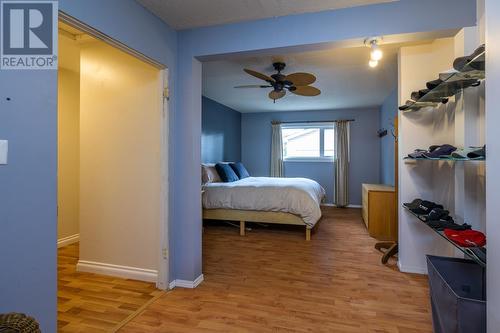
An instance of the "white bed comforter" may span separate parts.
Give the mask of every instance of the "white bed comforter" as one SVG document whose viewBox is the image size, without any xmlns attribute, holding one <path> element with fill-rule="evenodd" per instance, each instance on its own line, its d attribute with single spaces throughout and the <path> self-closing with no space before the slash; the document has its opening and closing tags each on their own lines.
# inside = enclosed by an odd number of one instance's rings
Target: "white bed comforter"
<svg viewBox="0 0 500 333">
<path fill-rule="evenodd" d="M 259 177 L 249 177 L 234 182 L 226 183 L 210 183 L 205 185 L 203 197 L 203 208 L 208 209 L 232 209 L 266 211 L 276 211 L 290 213 L 300 216 L 308 226 L 314 226 L 321 216 L 320 204 L 325 194 L 325 190 L 316 182 L 312 180 L 304 178 L 281 178 Z"/>
</svg>

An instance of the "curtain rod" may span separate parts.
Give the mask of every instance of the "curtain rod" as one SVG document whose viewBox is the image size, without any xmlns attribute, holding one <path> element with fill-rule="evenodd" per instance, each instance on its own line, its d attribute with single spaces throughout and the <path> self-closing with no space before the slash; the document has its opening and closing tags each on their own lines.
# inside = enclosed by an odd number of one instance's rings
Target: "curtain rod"
<svg viewBox="0 0 500 333">
<path fill-rule="evenodd" d="M 337 122 L 344 121 L 349 122 L 353 122 L 356 120 L 352 119 L 341 119 L 337 120 L 333 120 L 315 121 L 299 121 L 285 122 L 275 121 L 271 121 L 271 123 L 276 124 L 292 124 L 311 123 L 322 123 Z"/>
</svg>

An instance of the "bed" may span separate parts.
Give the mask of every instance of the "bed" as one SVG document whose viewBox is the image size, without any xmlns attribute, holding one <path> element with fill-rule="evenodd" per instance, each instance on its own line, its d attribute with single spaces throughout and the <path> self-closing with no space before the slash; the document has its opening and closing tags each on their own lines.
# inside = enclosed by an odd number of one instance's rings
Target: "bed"
<svg viewBox="0 0 500 333">
<path fill-rule="evenodd" d="M 234 182 L 212 182 L 204 185 L 202 197 L 203 209 L 203 219 L 211 220 L 240 221 L 240 235 L 245 235 L 245 222 L 257 222 L 283 224 L 300 225 L 305 227 L 307 241 L 311 239 L 311 231 L 321 217 L 320 204 L 325 194 L 325 190 L 315 181 L 305 178 L 281 178 L 259 177 L 248 177 Z"/>
</svg>

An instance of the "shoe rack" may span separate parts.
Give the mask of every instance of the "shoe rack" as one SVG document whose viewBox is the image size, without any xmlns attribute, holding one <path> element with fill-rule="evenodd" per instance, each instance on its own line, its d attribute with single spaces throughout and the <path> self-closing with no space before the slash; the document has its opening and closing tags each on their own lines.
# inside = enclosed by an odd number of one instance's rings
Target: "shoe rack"
<svg viewBox="0 0 500 333">
<path fill-rule="evenodd" d="M 481 81 L 480 85 L 459 89 L 443 103 L 426 100 L 425 97 L 405 110 L 399 112 L 399 183 L 398 187 L 399 203 L 410 202 L 416 197 L 442 204 L 450 213 L 457 223 L 468 223 L 474 229 L 485 233 L 485 196 L 486 178 L 484 161 L 456 160 L 412 160 L 405 157 L 416 149 L 426 149 L 431 145 L 450 144 L 456 147 L 481 146 L 485 144 L 484 121 L 484 87 L 486 83 L 484 72 L 475 71 L 466 75 L 474 75 Z M 440 73 L 449 72 L 456 58 L 470 54 L 481 44 L 474 28 L 464 28 L 453 37 L 438 39 L 426 44 L 402 47 L 399 54 L 399 105 L 404 105 L 410 98 L 412 92 L 425 88 L 427 82 L 437 79 Z M 429 227 L 407 209 L 399 207 L 399 251 L 398 264 L 401 271 L 427 274 L 426 255 L 472 258 L 481 265 L 486 265 L 486 258 L 479 258 L 468 249 L 458 247 L 439 232 Z M 464 73 L 456 73 L 449 76 L 449 80 L 463 80 Z M 439 89 L 443 88 L 437 87 L 433 98 L 439 95 Z"/>
</svg>

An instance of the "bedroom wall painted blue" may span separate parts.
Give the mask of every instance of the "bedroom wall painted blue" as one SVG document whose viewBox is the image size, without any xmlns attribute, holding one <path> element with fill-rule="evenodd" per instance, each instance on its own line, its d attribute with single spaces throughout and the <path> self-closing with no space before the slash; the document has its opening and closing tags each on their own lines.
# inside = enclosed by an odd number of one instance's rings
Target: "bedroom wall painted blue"
<svg viewBox="0 0 500 333">
<path fill-rule="evenodd" d="M 201 145 L 202 163 L 216 163 L 222 161 L 241 161 L 241 113 L 204 96 L 202 98 L 202 132 Z"/>
<path fill-rule="evenodd" d="M 9 165 L 0 165 L 0 265 L 2 269 L 0 276 L 0 312 L 18 311 L 30 314 L 40 321 L 42 332 L 56 332 L 57 296 L 57 216 L 57 72 L 44 70 L 0 71 L 0 138 L 9 140 Z M 168 66 L 172 74 L 171 78 L 175 78 L 177 33 L 156 17 L 132 0 L 59 0 L 60 9 L 86 23 Z M 173 110 L 175 97 L 169 101 Z M 171 85 L 175 96 L 175 84 Z"/>
<path fill-rule="evenodd" d="M 380 183 L 394 185 L 395 170 L 394 149 L 394 139 L 391 133 L 391 129 L 393 129 L 394 119 L 397 115 L 398 109 L 398 90 L 394 89 L 389 96 L 385 99 L 380 111 L 380 128 L 388 129 L 388 135 L 380 139 L 380 152 L 381 156 L 380 161 Z"/>
<path fill-rule="evenodd" d="M 277 53 L 284 53 L 291 50 L 302 50 L 306 47 L 314 47 L 340 41 L 355 39 L 361 41 L 368 36 L 385 35 L 455 29 L 476 25 L 476 0 L 401 0 L 395 2 L 316 13 L 312 13 L 240 23 L 179 31 L 177 84 L 178 90 L 174 121 L 176 132 L 174 138 L 174 158 L 173 164 L 175 177 L 171 179 L 175 196 L 173 206 L 172 237 L 174 241 L 176 279 L 194 280 L 202 273 L 201 256 L 201 207 L 192 203 L 199 202 L 201 182 L 199 175 L 199 166 L 201 162 L 201 64 L 198 57 L 212 56 L 249 51 L 261 52 L 265 50 Z M 282 26 L 287 26 L 287 33 L 282 32 Z"/>
<path fill-rule="evenodd" d="M 355 119 L 351 124 L 351 159 L 349 181 L 350 181 L 349 192 L 350 204 L 361 205 L 361 183 L 379 183 L 379 175 L 380 147 L 377 136 L 379 125 L 380 112 L 378 108 L 369 108 L 365 109 L 356 109 L 320 111 L 242 113 L 242 161 L 252 176 L 270 176 L 271 123 L 272 119 L 284 122 L 291 121 L 322 121 L 342 119 Z M 285 177 L 304 177 L 314 179 L 323 186 L 327 193 L 327 203 L 333 203 L 334 182 L 334 163 L 320 162 L 285 162 Z"/>
</svg>

